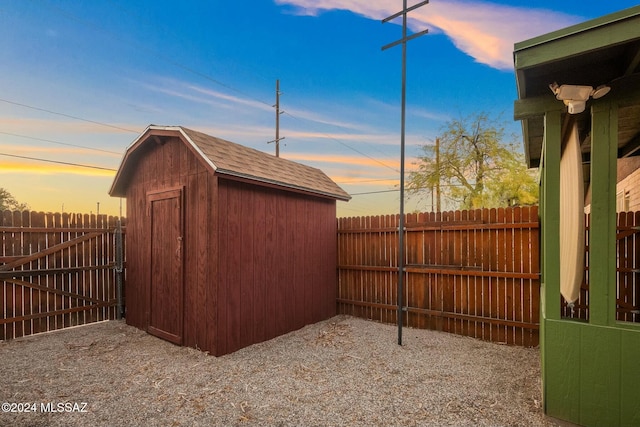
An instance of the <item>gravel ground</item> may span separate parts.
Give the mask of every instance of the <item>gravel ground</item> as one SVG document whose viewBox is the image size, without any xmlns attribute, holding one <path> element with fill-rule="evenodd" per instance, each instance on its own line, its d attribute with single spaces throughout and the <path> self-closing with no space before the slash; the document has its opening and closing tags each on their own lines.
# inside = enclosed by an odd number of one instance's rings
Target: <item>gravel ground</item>
<svg viewBox="0 0 640 427">
<path fill-rule="evenodd" d="M 338 316 L 269 341 L 249 347 L 227 356 L 216 358 L 194 349 L 176 346 L 117 321 L 99 323 L 0 343 L 0 401 L 16 404 L 8 409 L 30 409 L 29 413 L 7 412 L 4 404 L 0 419 L 1 426 L 129 426 L 258 425 L 281 426 L 321 425 L 370 426 L 374 425 L 531 426 L 551 426 L 556 425 L 543 415 L 539 405 L 541 397 L 539 350 L 493 344 L 450 334 L 426 330 L 404 329 L 404 346 L 397 346 L 396 327 L 345 316 Z M 53 408 L 60 412 L 44 412 Z"/>
</svg>

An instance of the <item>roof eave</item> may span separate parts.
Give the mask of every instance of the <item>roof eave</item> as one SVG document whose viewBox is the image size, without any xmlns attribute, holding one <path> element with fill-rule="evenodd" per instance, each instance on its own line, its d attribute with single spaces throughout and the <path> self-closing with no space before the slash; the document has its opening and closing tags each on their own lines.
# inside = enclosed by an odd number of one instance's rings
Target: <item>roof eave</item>
<svg viewBox="0 0 640 427">
<path fill-rule="evenodd" d="M 127 173 L 129 161 L 135 151 L 141 147 L 148 138 L 159 133 L 175 134 L 175 136 L 180 136 L 199 156 L 211 169 L 214 173 L 217 167 L 202 151 L 187 134 L 181 126 L 169 126 L 149 125 L 127 148 L 121 162 L 109 191 L 109 195 L 113 197 L 124 197 L 125 193 L 124 188 L 123 175 Z"/>
<path fill-rule="evenodd" d="M 235 171 L 228 170 L 217 168 L 216 173 L 223 175 L 248 181 L 261 183 L 270 186 L 284 188 L 307 194 L 316 195 L 348 202 L 352 198 L 348 193 L 340 194 L 338 193 L 326 192 L 301 186 L 297 186 L 293 184 L 285 183 L 280 181 L 272 180 L 266 178 L 258 177 L 252 175 L 239 173 Z"/>
<path fill-rule="evenodd" d="M 206 164 L 210 168 L 211 172 L 257 183 L 262 183 L 270 186 L 284 188 L 303 193 L 344 201 L 350 200 L 351 196 L 345 192 L 333 192 L 310 188 L 280 181 L 220 168 L 212 161 L 192 139 L 182 126 L 165 126 L 151 125 L 146 128 L 144 132 L 133 141 L 127 148 L 110 189 L 109 194 L 113 197 L 124 197 L 126 193 L 127 176 L 131 167 L 130 163 L 134 161 L 136 151 L 140 149 L 151 136 L 179 136 Z"/>
<path fill-rule="evenodd" d="M 534 152 L 538 148 L 531 148 L 529 117 L 518 117 L 518 107 L 529 105 L 541 104 L 540 96 L 532 92 L 533 83 L 529 77 L 529 70 L 535 70 L 535 74 L 541 74 L 543 69 L 551 69 L 554 65 L 582 55 L 586 55 L 618 45 L 630 42 L 637 39 L 640 34 L 640 26 L 638 22 L 640 18 L 640 6 L 635 6 L 630 8 L 523 41 L 515 44 L 513 53 L 516 85 L 518 98 L 516 102 L 514 119 L 522 121 L 524 150 L 528 165 L 532 166 L 540 159 L 538 154 L 530 152 L 530 147 Z M 543 109 L 539 109 L 536 115 L 540 117 L 550 110 L 548 103 Z M 558 107 L 550 107 L 554 109 L 560 108 L 564 111 L 564 106 L 560 102 Z M 547 97 L 556 102 L 550 90 Z"/>
<path fill-rule="evenodd" d="M 626 20 L 634 17 L 640 15 L 640 6 L 635 6 L 587 21 L 558 30 L 528 39 L 514 44 L 514 53 L 552 42 L 592 30 L 616 24 L 617 22 Z"/>
<path fill-rule="evenodd" d="M 148 126 L 126 149 L 124 154 L 122 158 L 111 186 L 108 193 L 112 197 L 124 197 L 125 195 L 122 180 L 124 179 L 122 176 L 126 171 L 125 167 L 128 162 L 130 156 L 133 151 L 133 147 L 138 144 L 147 137 L 150 130 L 151 126 Z"/>
</svg>

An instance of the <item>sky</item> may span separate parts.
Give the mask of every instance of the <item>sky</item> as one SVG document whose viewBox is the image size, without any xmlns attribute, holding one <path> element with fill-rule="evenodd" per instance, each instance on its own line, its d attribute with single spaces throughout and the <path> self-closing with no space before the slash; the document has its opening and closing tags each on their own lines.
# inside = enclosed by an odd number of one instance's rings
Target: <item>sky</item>
<svg viewBox="0 0 640 427">
<path fill-rule="evenodd" d="M 275 133 L 275 85 L 280 80 L 280 156 L 321 169 L 352 196 L 351 202 L 337 202 L 338 217 L 399 213 L 401 77 L 401 46 L 382 51 L 380 47 L 402 38 L 401 19 L 383 25 L 380 20 L 401 10 L 402 0 L 263 0 L 247 2 L 224 1 L 104 0 L 1 0 L 0 13 L 0 185 L 35 211 L 118 214 L 124 202 L 107 194 L 127 147 L 150 125 L 180 125 L 273 154 Z M 505 122 L 507 132 L 522 141 L 520 124 L 513 121 L 513 102 L 517 97 L 513 67 L 513 44 L 524 40 L 636 5 L 635 1 L 462 1 L 434 0 L 408 14 L 409 33 L 428 29 L 429 33 L 407 44 L 406 171 L 412 171 L 421 146 L 432 144 L 449 121 L 482 111 Z M 405 211 L 431 211 L 429 197 L 407 199 Z"/>
</svg>

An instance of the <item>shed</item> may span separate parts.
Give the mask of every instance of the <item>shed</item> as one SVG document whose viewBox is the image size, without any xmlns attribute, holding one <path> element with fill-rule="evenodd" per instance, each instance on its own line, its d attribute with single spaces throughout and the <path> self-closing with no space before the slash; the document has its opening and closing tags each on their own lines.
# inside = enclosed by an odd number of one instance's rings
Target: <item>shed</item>
<svg viewBox="0 0 640 427">
<path fill-rule="evenodd" d="M 336 200 L 348 201 L 351 197 L 320 170 L 281 158 L 180 126 L 160 126 L 150 125 L 127 149 L 110 190 L 110 196 L 126 197 L 127 222 L 125 303 L 127 323 L 174 343 L 199 349 L 220 356 L 334 316 L 336 312 L 336 287 L 337 237 Z"/>
<path fill-rule="evenodd" d="M 639 383 L 640 323 L 640 279 L 637 270 L 617 271 L 618 260 L 639 255 L 637 242 L 634 250 L 620 248 L 616 241 L 635 234 L 638 243 L 638 227 L 629 227 L 624 232 L 616 233 L 616 180 L 618 159 L 640 155 L 640 5 L 628 9 L 515 44 L 514 55 L 518 99 L 514 105 L 515 120 L 522 120 L 525 153 L 530 167 L 539 167 L 541 174 L 541 307 L 540 340 L 544 411 L 549 415 L 581 425 L 640 425 Z M 575 195 L 561 189 L 562 164 L 570 139 L 577 140 L 576 174 L 567 178 L 570 185 L 581 179 L 584 190 L 591 188 L 591 211 L 586 243 L 588 254 L 585 267 L 585 251 L 576 253 L 582 270 L 588 277 L 588 302 L 586 319 L 572 318 L 563 311 L 561 294 L 563 271 L 573 266 L 561 262 L 561 217 L 566 199 Z M 570 225 L 585 213 L 578 210 Z"/>
</svg>

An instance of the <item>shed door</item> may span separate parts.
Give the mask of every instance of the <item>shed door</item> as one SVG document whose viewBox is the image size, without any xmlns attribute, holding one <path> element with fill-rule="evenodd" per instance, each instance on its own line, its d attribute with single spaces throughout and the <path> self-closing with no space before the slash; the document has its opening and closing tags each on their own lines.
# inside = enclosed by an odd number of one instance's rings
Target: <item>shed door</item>
<svg viewBox="0 0 640 427">
<path fill-rule="evenodd" d="M 150 269 L 148 327 L 148 332 L 159 337 L 177 344 L 182 344 L 183 326 L 183 237 L 182 188 L 147 194 L 147 204 L 150 216 Z"/>
</svg>

